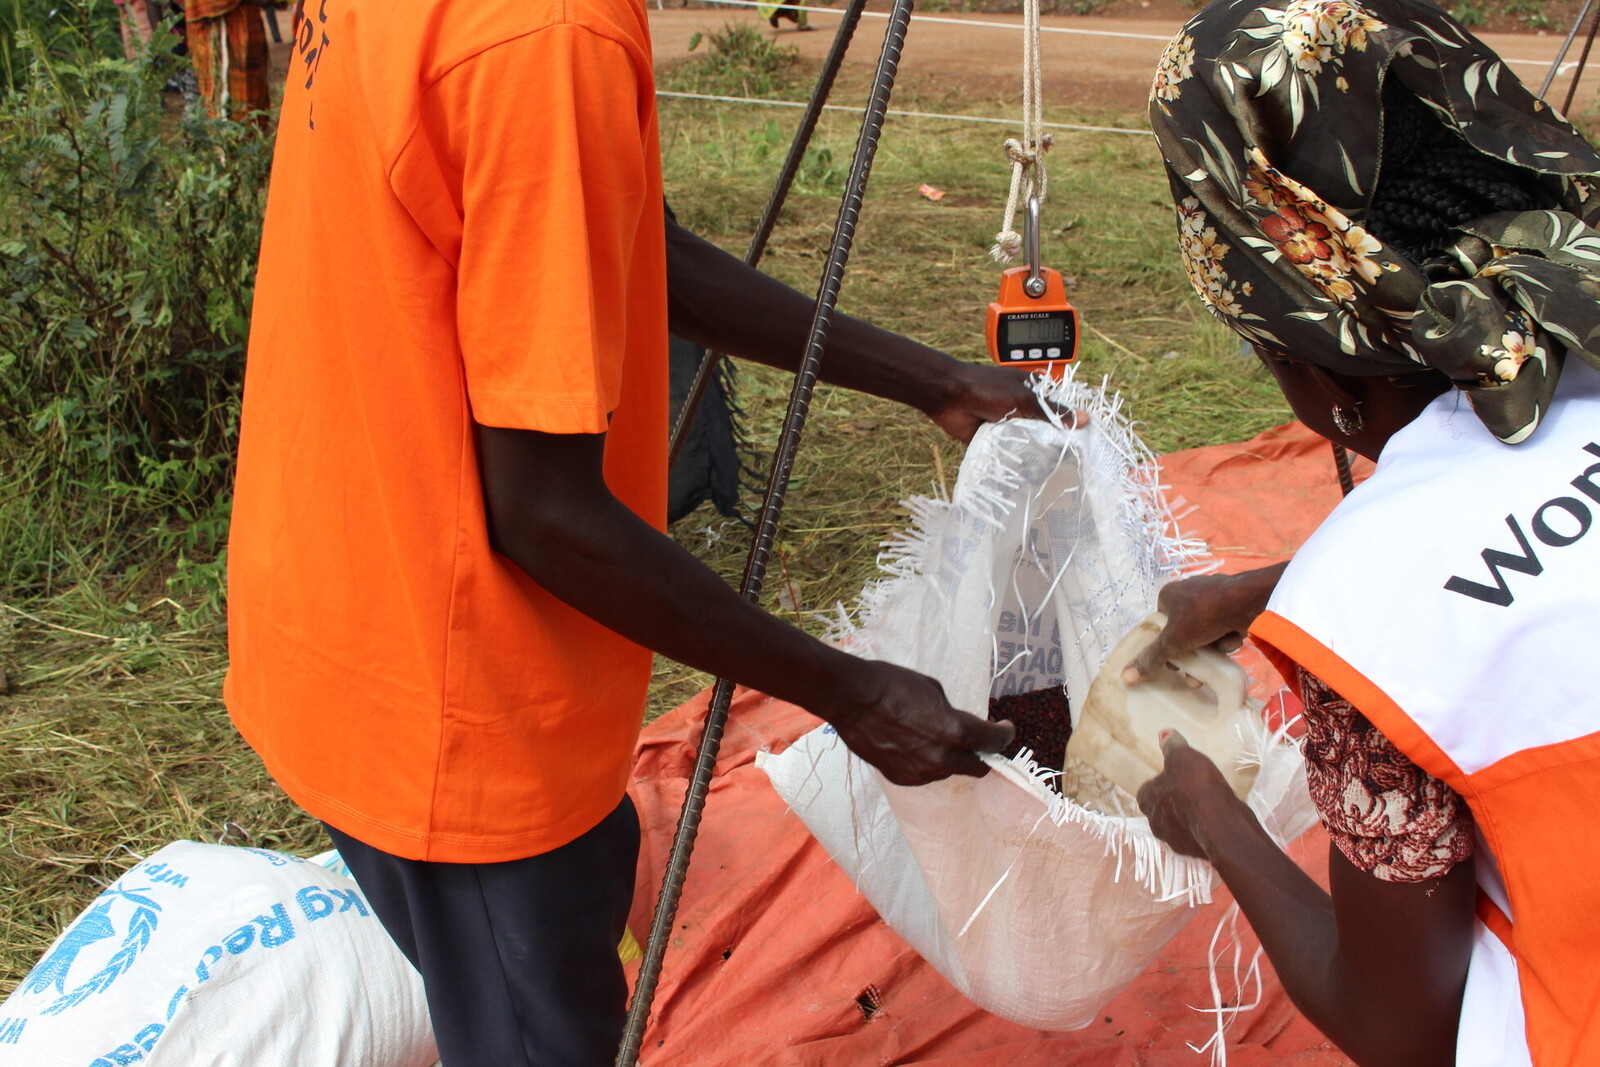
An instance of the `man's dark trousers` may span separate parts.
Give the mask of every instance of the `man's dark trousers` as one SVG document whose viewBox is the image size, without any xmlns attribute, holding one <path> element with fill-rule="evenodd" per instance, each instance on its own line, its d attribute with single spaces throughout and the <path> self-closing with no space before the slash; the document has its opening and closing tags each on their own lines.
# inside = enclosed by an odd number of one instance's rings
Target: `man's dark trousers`
<svg viewBox="0 0 1600 1067">
<path fill-rule="evenodd" d="M 639 843 L 639 822 L 631 800 L 625 798 L 595 829 L 551 852 L 519 860 L 480 864 L 405 860 L 365 845 L 330 825 L 327 830 L 376 914 L 403 953 L 422 974 L 439 1051 L 445 1067 L 609 1067 L 614 1061 L 625 1019 L 627 988 L 617 950 L 631 905 Z"/>
</svg>

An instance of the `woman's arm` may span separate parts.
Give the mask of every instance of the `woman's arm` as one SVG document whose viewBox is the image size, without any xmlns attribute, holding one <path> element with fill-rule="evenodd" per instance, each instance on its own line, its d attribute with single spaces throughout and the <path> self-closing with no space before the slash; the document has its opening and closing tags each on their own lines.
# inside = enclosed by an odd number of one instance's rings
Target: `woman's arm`
<svg viewBox="0 0 1600 1067">
<path fill-rule="evenodd" d="M 1205 575 L 1169 582 L 1158 594 L 1158 608 L 1168 619 L 1158 636 L 1125 671 L 1124 682 L 1133 685 L 1151 676 L 1171 656 L 1211 645 L 1229 653 L 1240 646 L 1251 623 L 1262 613 L 1286 567 L 1286 562 L 1229 575 Z"/>
<path fill-rule="evenodd" d="M 1475 886 L 1472 860 L 1458 863 L 1441 877 L 1410 883 L 1386 882 L 1356 868 L 1337 848 L 1330 848 L 1330 892 L 1325 892 L 1272 841 L 1248 807 L 1235 796 L 1213 763 L 1173 733 L 1163 741 L 1167 767 L 1140 790 L 1138 800 L 1154 832 L 1177 851 L 1211 861 L 1252 925 L 1291 999 L 1317 1027 L 1362 1067 L 1447 1067 L 1455 1062 L 1455 1041 L 1471 943 Z"/>
</svg>

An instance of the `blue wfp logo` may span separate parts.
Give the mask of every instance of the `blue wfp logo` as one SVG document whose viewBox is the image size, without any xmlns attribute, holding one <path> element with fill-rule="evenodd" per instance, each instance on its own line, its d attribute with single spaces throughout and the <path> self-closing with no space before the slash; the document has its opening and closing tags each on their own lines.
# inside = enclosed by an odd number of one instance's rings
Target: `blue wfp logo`
<svg viewBox="0 0 1600 1067">
<path fill-rule="evenodd" d="M 149 945 L 159 923 L 161 905 L 148 895 L 150 889 L 121 889 L 114 886 L 103 893 L 22 982 L 16 993 L 20 996 L 53 998 L 38 1014 L 56 1016 L 95 994 L 108 990 L 128 970 Z M 88 972 L 80 982 L 76 978 Z"/>
</svg>

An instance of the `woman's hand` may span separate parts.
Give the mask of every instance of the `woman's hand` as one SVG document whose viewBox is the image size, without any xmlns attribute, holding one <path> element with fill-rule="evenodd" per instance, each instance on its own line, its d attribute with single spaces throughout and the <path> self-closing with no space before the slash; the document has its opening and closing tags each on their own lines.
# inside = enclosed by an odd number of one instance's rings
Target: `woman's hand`
<svg viewBox="0 0 1600 1067">
<path fill-rule="evenodd" d="M 1336 846 L 1329 847 L 1330 897 L 1272 841 L 1246 804 L 1233 795 L 1216 766 L 1172 731 L 1164 737 L 1165 770 L 1140 788 L 1137 799 L 1155 834 L 1177 851 L 1211 861 L 1252 925 L 1291 998 L 1313 1023 L 1356 1062 L 1377 1067 L 1452 1064 L 1463 989 L 1471 949 L 1476 889 L 1472 861 L 1460 863 L 1442 877 L 1414 883 L 1387 882 L 1355 868 Z"/>
<path fill-rule="evenodd" d="M 1140 788 L 1137 801 L 1154 834 L 1180 854 L 1209 859 L 1208 842 L 1212 839 L 1211 824 L 1216 818 L 1242 814 L 1253 821 L 1253 816 L 1235 795 L 1220 771 L 1211 759 L 1189 746 L 1180 733 L 1170 730 L 1164 732 L 1161 743 L 1165 764 L 1163 771 Z"/>
<path fill-rule="evenodd" d="M 1251 623 L 1262 613 L 1287 564 L 1283 563 L 1233 575 L 1207 575 L 1174 581 L 1163 587 L 1158 597 L 1158 608 L 1168 619 L 1161 633 L 1124 671 L 1123 681 L 1130 685 L 1150 679 L 1170 658 L 1208 645 L 1226 653 L 1238 650 Z"/>
</svg>

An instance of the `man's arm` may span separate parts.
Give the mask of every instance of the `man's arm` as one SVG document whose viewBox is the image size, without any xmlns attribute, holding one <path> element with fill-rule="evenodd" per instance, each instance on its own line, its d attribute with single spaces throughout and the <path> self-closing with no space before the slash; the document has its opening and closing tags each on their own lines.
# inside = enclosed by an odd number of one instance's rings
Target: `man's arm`
<svg viewBox="0 0 1600 1067">
<path fill-rule="evenodd" d="M 696 668 L 725 677 L 802 706 L 833 724 L 849 748 L 898 784 L 919 784 L 958 774 L 982 775 L 987 769 L 975 753 L 1004 749 L 1015 732 L 1009 723 L 992 723 L 951 708 L 936 680 L 893 665 L 862 660 L 828 646 L 749 603 L 675 543 L 640 519 L 609 492 L 603 479 L 604 434 L 554 434 L 478 426 L 477 432 L 491 544 L 545 589 L 574 608 L 633 641 Z"/>
<path fill-rule="evenodd" d="M 1024 374 L 1014 369 L 965 363 L 903 337 L 842 314 L 834 314 L 819 375 L 825 382 L 901 402 L 919 409 L 956 440 L 968 441 L 981 423 L 1016 414 L 1038 416 L 1041 412 Z M 667 225 L 669 320 L 672 333 L 706 347 L 781 368 L 795 369 L 805 353 L 815 300 L 755 270 L 669 219 Z"/>
<path fill-rule="evenodd" d="M 1354 867 L 1336 847 L 1330 846 L 1330 893 L 1324 891 L 1274 844 L 1248 807 L 1234 795 L 1215 765 L 1173 733 L 1163 740 L 1166 768 L 1140 790 L 1138 800 L 1155 834 L 1179 852 L 1209 859 L 1239 903 L 1295 1005 L 1325 1034 L 1362 1067 L 1447 1067 L 1455 1062 L 1456 1036 L 1472 938 L 1475 885 L 1472 861 L 1460 862 L 1439 878 L 1413 883 L 1388 883 Z"/>
</svg>

